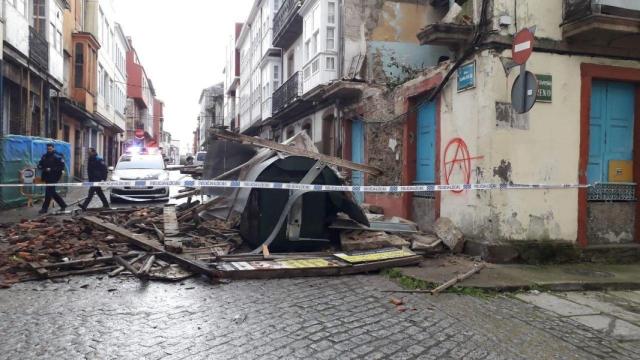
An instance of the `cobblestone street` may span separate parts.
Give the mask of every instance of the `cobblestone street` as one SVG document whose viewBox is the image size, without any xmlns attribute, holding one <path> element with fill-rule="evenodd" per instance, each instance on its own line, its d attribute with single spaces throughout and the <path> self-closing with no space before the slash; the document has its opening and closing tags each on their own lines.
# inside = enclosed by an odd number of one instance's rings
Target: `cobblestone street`
<svg viewBox="0 0 640 360">
<path fill-rule="evenodd" d="M 257 281 L 239 281 L 224 285 L 211 285 L 195 279 L 179 284 L 150 283 L 146 285 L 132 279 L 111 279 L 104 277 L 75 277 L 60 283 L 44 282 L 22 283 L 0 293 L 0 359 L 48 358 L 53 359 L 258 359 L 300 358 L 335 359 L 359 358 L 428 359 L 640 359 L 640 342 L 619 342 L 570 319 L 564 318 L 510 297 L 484 298 L 447 294 L 434 297 L 423 295 L 410 295 L 403 298 L 409 311 L 399 312 L 389 301 L 393 295 L 380 290 L 396 289 L 397 285 L 381 276 L 365 276 Z"/>
</svg>

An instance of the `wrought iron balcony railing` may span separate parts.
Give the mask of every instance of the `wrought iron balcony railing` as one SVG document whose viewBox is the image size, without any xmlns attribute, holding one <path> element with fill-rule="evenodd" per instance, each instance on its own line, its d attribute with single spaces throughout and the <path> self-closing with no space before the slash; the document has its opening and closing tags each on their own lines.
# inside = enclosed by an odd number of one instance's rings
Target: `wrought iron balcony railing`
<svg viewBox="0 0 640 360">
<path fill-rule="evenodd" d="M 301 72 L 297 72 L 288 80 L 274 92 L 273 97 L 272 111 L 274 115 L 275 114 L 283 110 L 287 106 L 302 95 L 302 89 Z"/>
<path fill-rule="evenodd" d="M 304 0 L 285 0 L 274 17 L 273 24 L 273 43 L 275 47 L 284 48 L 288 48 L 302 32 L 302 17 L 297 13 Z"/>
<path fill-rule="evenodd" d="M 48 69 L 49 51 L 49 45 L 46 39 L 41 35 L 32 27 L 30 27 L 29 36 L 29 56 L 31 60 L 44 69 Z"/>
</svg>

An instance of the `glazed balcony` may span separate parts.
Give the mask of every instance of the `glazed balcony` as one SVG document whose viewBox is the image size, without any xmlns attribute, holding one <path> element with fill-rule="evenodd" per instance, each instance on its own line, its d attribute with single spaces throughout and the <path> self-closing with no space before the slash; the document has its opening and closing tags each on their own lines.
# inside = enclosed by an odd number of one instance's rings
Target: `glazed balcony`
<svg viewBox="0 0 640 360">
<path fill-rule="evenodd" d="M 41 35 L 31 26 L 29 29 L 29 56 L 32 61 L 40 67 L 44 69 L 48 69 L 49 57 L 49 45 L 46 39 Z"/>
</svg>

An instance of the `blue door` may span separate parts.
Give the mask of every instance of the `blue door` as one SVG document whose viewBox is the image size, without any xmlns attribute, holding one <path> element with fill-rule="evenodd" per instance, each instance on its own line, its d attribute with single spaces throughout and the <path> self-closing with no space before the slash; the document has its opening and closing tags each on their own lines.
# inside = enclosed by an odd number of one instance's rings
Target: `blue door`
<svg viewBox="0 0 640 360">
<path fill-rule="evenodd" d="M 434 102 L 430 102 L 421 105 L 418 109 L 417 120 L 416 162 L 416 183 L 425 184 L 431 184 L 435 183 L 435 177 L 436 173 L 435 169 L 436 157 L 435 145 L 436 139 L 436 127 L 435 123 L 436 115 L 436 107 Z"/>
<path fill-rule="evenodd" d="M 364 163 L 364 125 L 362 121 L 358 120 L 354 120 L 352 123 L 351 145 L 352 157 L 352 161 L 360 164 Z M 364 186 L 364 174 L 359 171 L 352 171 L 352 184 L 355 186 Z M 355 197 L 358 202 L 364 202 L 364 192 L 354 192 Z"/>
<path fill-rule="evenodd" d="M 590 122 L 589 157 L 587 176 L 589 183 L 602 182 L 608 182 L 609 160 L 633 160 L 634 111 L 635 107 L 635 88 L 633 84 L 617 82 L 593 81 L 592 88 Z"/>
</svg>

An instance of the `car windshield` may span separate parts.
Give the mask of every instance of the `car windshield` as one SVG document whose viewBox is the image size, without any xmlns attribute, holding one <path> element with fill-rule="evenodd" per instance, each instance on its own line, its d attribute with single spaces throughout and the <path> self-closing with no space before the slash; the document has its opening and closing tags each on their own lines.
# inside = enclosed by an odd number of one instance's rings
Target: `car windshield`
<svg viewBox="0 0 640 360">
<path fill-rule="evenodd" d="M 201 152 L 197 154 L 197 156 L 196 160 L 199 161 L 204 161 L 206 156 L 206 153 L 205 152 Z"/>
<path fill-rule="evenodd" d="M 138 155 L 125 155 L 120 158 L 115 170 L 138 169 L 164 169 L 164 165 L 162 157 L 158 156 Z"/>
</svg>

